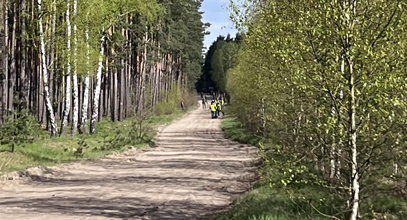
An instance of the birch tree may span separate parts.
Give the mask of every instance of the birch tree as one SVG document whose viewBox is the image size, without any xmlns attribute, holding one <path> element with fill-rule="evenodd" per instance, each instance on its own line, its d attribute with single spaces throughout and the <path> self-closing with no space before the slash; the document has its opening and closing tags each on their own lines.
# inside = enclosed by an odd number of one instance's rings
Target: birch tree
<svg viewBox="0 0 407 220">
<path fill-rule="evenodd" d="M 77 58 L 78 60 L 78 40 L 77 25 L 78 24 L 74 23 L 73 31 L 74 39 L 74 54 L 73 52 L 74 61 L 73 63 L 74 67 L 72 76 L 73 88 L 73 94 L 72 92 L 73 98 L 73 104 L 72 121 L 72 125 L 71 134 L 74 135 L 76 134 L 78 126 L 79 114 L 79 99 L 78 82 L 77 67 L 78 63 Z M 74 0 L 73 11 L 73 16 L 76 17 L 77 15 L 78 0 Z"/>
<path fill-rule="evenodd" d="M 67 32 L 66 46 L 67 50 L 67 61 L 66 66 L 67 66 L 65 74 L 65 88 L 64 105 L 64 109 L 62 117 L 61 128 L 61 132 L 60 130 L 61 135 L 64 135 L 65 133 L 66 128 L 68 124 L 69 115 L 71 108 L 71 98 L 72 100 L 71 91 L 72 90 L 71 83 L 71 74 L 72 69 L 71 62 L 71 43 L 72 31 L 70 13 L 71 7 L 70 9 L 70 4 L 71 0 L 67 0 L 66 18 Z"/>
<path fill-rule="evenodd" d="M 52 136 L 56 136 L 58 131 L 57 128 L 54 111 L 51 100 L 50 95 L 49 89 L 48 74 L 48 69 L 46 61 L 46 53 L 44 36 L 45 34 L 43 28 L 42 17 L 41 13 L 38 21 L 39 25 L 40 46 L 41 60 L 41 67 L 43 76 L 44 94 L 45 98 L 45 102 L 49 118 L 50 124 L 50 128 Z M 38 11 L 42 13 L 42 0 L 37 0 L 38 6 Z"/>
<path fill-rule="evenodd" d="M 113 1 L 105 0 L 70 1 L 50 0 L 32 1 L 1 1 L 1 23 L 0 27 L 1 37 L 0 54 L 2 65 L 0 77 L 0 125 L 11 110 L 29 109 L 36 118 L 56 134 L 55 120 L 61 120 L 60 134 L 65 134 L 67 129 L 72 125 L 70 132 L 74 135 L 77 131 L 79 108 L 81 108 L 80 126 L 83 133 L 87 125 L 88 111 L 92 110 L 92 128 L 95 132 L 97 120 L 106 117 L 121 120 L 133 115 L 137 108 L 141 111 L 151 108 L 165 99 L 179 102 L 179 96 L 170 97 L 171 92 L 176 86 L 178 92 L 189 81 L 191 86 L 195 77 L 199 74 L 203 33 L 199 10 L 200 1 L 185 0 L 181 1 L 167 0 L 163 1 L 141 0 L 132 1 L 122 0 Z M 150 93 L 154 94 L 150 104 L 147 100 Z M 16 97 L 25 101 L 20 104 Z"/>
<path fill-rule="evenodd" d="M 367 210 L 375 208 L 371 198 L 377 196 L 380 187 L 378 183 L 395 181 L 382 175 L 393 172 L 392 161 L 398 154 L 394 149 L 400 149 L 405 145 L 398 137 L 403 134 L 402 130 L 403 116 L 406 107 L 402 101 L 406 94 L 405 69 L 406 26 L 405 2 L 396 1 L 322 1 L 276 1 L 262 2 L 262 7 L 257 8 L 253 16 L 246 22 L 248 31 L 243 50 L 239 55 L 239 65 L 228 73 L 228 90 L 236 107 L 240 110 L 236 113 L 246 126 L 258 134 L 272 139 L 280 151 L 279 155 L 291 158 L 285 161 L 285 184 L 292 183 L 291 170 L 304 166 L 317 171 L 309 173 L 309 177 L 317 173 L 320 179 L 328 179 L 336 175 L 330 183 L 337 188 L 335 197 L 344 203 L 341 209 L 347 213 L 339 218 L 356 219 L 367 214 Z M 252 110 L 253 106 L 259 107 L 264 97 L 265 114 Z M 258 133 L 263 122 L 262 118 L 266 119 L 266 134 Z"/>
<path fill-rule="evenodd" d="M 96 132 L 96 123 L 98 119 L 99 109 L 100 92 L 101 88 L 101 81 L 103 66 L 103 58 L 105 54 L 104 43 L 105 45 L 105 35 L 103 35 L 100 41 L 100 54 L 98 66 L 95 78 L 95 86 L 93 94 L 94 99 L 93 102 L 92 114 L 91 118 L 90 127 L 90 133 L 92 134 Z"/>
<path fill-rule="evenodd" d="M 89 101 L 90 81 L 90 72 L 88 68 L 83 84 L 84 82 L 84 89 L 83 100 L 81 117 L 80 130 L 81 133 L 84 133 L 85 131 L 86 126 L 88 117 L 88 107 Z M 89 29 L 88 24 L 85 29 L 86 52 L 86 63 L 89 69 L 90 65 L 90 54 L 89 35 Z"/>
</svg>

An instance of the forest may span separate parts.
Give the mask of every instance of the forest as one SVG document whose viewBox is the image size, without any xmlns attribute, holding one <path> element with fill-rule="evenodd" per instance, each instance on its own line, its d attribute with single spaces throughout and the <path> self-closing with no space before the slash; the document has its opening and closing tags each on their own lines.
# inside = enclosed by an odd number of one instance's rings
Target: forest
<svg viewBox="0 0 407 220">
<path fill-rule="evenodd" d="M 380 1 L 354 0 L 349 1 L 335 0 L 261 1 L 249 0 L 245 1 L 231 1 L 232 17 L 242 34 L 235 39 L 220 37 L 213 43 L 206 56 L 201 85 L 212 84 L 230 97 L 229 113 L 234 115 L 238 129 L 245 129 L 245 134 L 234 136 L 259 146 L 264 160 L 260 182 L 267 190 L 261 188 L 258 194 L 250 195 L 235 208 L 226 219 L 280 219 L 276 216 L 286 216 L 282 219 L 404 219 L 407 215 L 407 169 L 407 62 L 406 58 L 407 40 L 407 2 L 398 0 Z M 283 196 L 290 198 L 284 206 L 293 207 L 285 212 L 271 207 L 278 206 L 280 191 L 284 192 Z M 271 194 L 265 201 L 266 193 Z"/>
<path fill-rule="evenodd" d="M 219 36 L 203 57 L 203 41 L 208 25 L 202 21 L 201 0 L 1 0 L 0 5 L 0 146 L 0 172 L 24 169 L 34 164 L 21 157 L 44 161 L 45 165 L 76 161 L 85 154 L 90 158 L 100 157 L 118 149 L 125 150 L 142 143 L 154 145 L 152 134 L 146 134 L 147 114 L 169 114 L 196 104 L 196 90 L 203 92 L 215 91 L 226 95 L 225 119 L 208 121 L 203 116 L 208 109 L 197 109 L 177 129 L 167 131 L 167 146 L 173 155 L 189 156 L 190 161 L 174 157 L 170 170 L 168 161 L 156 162 L 155 171 L 173 171 L 193 164 L 195 168 L 212 162 L 223 178 L 233 178 L 227 173 L 237 165 L 244 170 L 246 161 L 223 161 L 212 157 L 222 155 L 220 143 L 226 143 L 224 147 L 242 154 L 244 145 L 228 142 L 215 124 L 220 123 L 227 137 L 256 146 L 261 163 L 253 189 L 238 200 L 218 218 L 227 220 L 316 219 L 406 219 L 407 210 L 407 1 L 400 0 L 229 0 L 230 16 L 240 33 L 235 36 Z M 224 179 L 207 179 L 216 185 L 204 192 L 227 194 L 233 187 L 219 185 Z M 197 177 L 174 178 L 175 183 L 186 183 L 192 187 Z M 194 159 L 202 149 L 211 151 L 200 162 Z M 143 214 L 154 214 L 164 202 L 160 201 Z M 167 184 L 167 177 L 161 178 L 162 172 L 151 178 Z M 37 138 L 38 142 L 27 147 L 22 145 Z M 137 169 L 130 169 L 130 181 Z M 138 162 L 125 157 L 127 164 Z M 234 162 L 229 168 L 221 165 Z M 176 214 L 171 205 L 169 214 Z M 5 146 L 11 146 L 10 152 L 4 150 Z M 190 174 L 179 170 L 177 174 Z M 203 124 L 193 124 L 200 119 Z M 189 140 L 181 139 L 189 134 Z M 191 153 L 191 146 L 197 149 Z M 195 206 L 205 208 L 201 203 Z"/>
<path fill-rule="evenodd" d="M 200 9 L 201 1 L 183 0 L 26 0 L 2 0 L 0 4 L 0 86 L 0 124 L 5 124 L 8 118 L 15 118 L 29 111 L 52 136 L 69 134 L 74 135 L 78 133 L 96 133 L 97 122 L 106 117 L 114 122 L 123 120 L 132 116 L 152 112 L 157 107 L 170 104 L 179 107 L 183 96 L 192 91 L 201 69 L 203 40 L 206 24 L 202 23 Z"/>
</svg>

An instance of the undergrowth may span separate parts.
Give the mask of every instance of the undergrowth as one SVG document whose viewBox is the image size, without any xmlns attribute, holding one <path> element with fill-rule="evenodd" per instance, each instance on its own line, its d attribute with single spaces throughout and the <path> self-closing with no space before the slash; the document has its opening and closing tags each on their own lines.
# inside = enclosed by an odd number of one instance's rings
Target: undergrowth
<svg viewBox="0 0 407 220">
<path fill-rule="evenodd" d="M 273 145 L 272 141 L 263 139 L 255 135 L 245 128 L 236 118 L 229 115 L 222 122 L 222 129 L 227 137 L 239 142 L 251 144 L 257 146 L 264 162 L 263 166 L 258 170 L 260 177 L 253 189 L 238 199 L 228 211 L 218 214 L 215 219 L 218 220 L 305 220 L 340 219 L 347 219 L 349 211 L 346 207 L 346 200 L 338 194 L 338 189 L 330 188 L 328 183 L 321 179 L 317 173 L 309 167 L 301 166 L 297 163 L 290 160 L 290 155 L 284 155 L 278 151 L 279 146 Z M 384 192 L 375 192 L 369 194 L 369 198 L 362 201 L 361 212 L 363 214 L 360 219 L 403 219 L 407 214 L 407 198 L 401 194 L 397 195 Z"/>
<path fill-rule="evenodd" d="M 38 129 L 34 135 L 35 139 L 15 147 L 15 151 L 11 153 L 9 145 L 6 144 L 0 145 L 0 173 L 26 169 L 26 168 L 36 166 L 46 166 L 86 159 L 92 159 L 104 156 L 114 152 L 121 152 L 131 148 L 139 148 L 153 146 L 153 140 L 155 133 L 152 128 L 159 125 L 168 123 L 184 114 L 180 110 L 172 114 L 156 116 L 155 115 L 143 118 L 132 118 L 119 122 L 112 122 L 108 120 L 103 120 L 98 123 L 98 132 L 92 135 L 82 134 L 75 136 L 49 137 L 49 132 Z"/>
</svg>

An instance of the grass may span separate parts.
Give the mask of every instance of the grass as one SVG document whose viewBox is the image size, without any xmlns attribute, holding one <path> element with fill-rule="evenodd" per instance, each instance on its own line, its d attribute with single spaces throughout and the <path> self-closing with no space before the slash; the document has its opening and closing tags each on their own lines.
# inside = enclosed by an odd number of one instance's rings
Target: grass
<svg viewBox="0 0 407 220">
<path fill-rule="evenodd" d="M 315 183 L 303 184 L 291 184 L 283 185 L 279 182 L 284 180 L 285 174 L 280 173 L 287 164 L 283 161 L 271 164 L 265 158 L 265 165 L 259 170 L 260 180 L 255 185 L 253 189 L 239 198 L 228 211 L 218 214 L 215 220 L 313 220 L 334 219 L 323 214 L 334 215 L 339 219 L 347 219 L 347 213 L 343 212 L 346 202 L 338 196 L 335 190 L 319 186 Z M 404 219 L 407 214 L 407 199 L 406 195 L 375 192 L 371 192 L 368 199 L 361 202 L 362 219 Z M 270 141 L 265 140 L 258 137 L 243 127 L 241 123 L 234 116 L 228 116 L 222 122 L 222 128 L 228 138 L 244 143 L 247 143 L 258 146 L 261 141 L 265 145 L 272 145 Z M 275 156 L 274 160 L 284 160 Z M 263 151 L 260 155 L 265 155 Z"/>
<path fill-rule="evenodd" d="M 117 141 L 118 137 L 126 136 L 131 129 L 135 119 L 127 119 L 123 121 L 114 123 L 107 120 L 100 121 L 97 125 L 97 133 L 93 135 L 83 134 L 75 136 L 49 137 L 48 131 L 39 131 L 36 140 L 31 143 L 27 143 L 22 146 L 17 146 L 15 153 L 9 153 L 9 146 L 0 145 L 0 174 L 13 171 L 23 170 L 29 167 L 42 166 L 48 166 L 80 160 L 93 159 L 105 156 L 114 152 L 121 152 L 131 148 L 139 148 L 148 147 L 149 140 L 141 141 L 143 143 L 131 144 L 123 142 L 118 142 L 120 147 L 102 147 L 115 141 Z M 182 116 L 184 112 L 178 111 L 174 113 L 166 115 L 155 115 L 148 117 L 144 122 L 146 130 L 151 127 L 169 123 L 174 120 Z M 79 145 L 82 139 L 84 146 Z M 78 151 L 79 148 L 83 151 Z"/>
<path fill-rule="evenodd" d="M 318 209 L 325 209 L 328 207 L 321 207 L 330 195 L 330 191 L 322 191 L 312 186 L 307 186 L 300 188 L 288 188 L 275 187 L 262 183 L 257 183 L 253 189 L 238 199 L 234 204 L 231 209 L 217 216 L 215 220 L 304 220 L 315 220 L 330 219 L 319 214 L 310 204 L 310 202 Z M 222 120 L 221 127 L 227 137 L 236 141 L 257 146 L 260 141 L 264 142 L 266 141 L 247 130 L 235 117 L 229 115 Z M 265 174 L 264 169 L 259 173 Z M 271 174 L 267 173 L 268 177 Z"/>
<path fill-rule="evenodd" d="M 165 124 L 167 124 L 178 118 L 179 118 L 185 113 L 181 111 L 177 111 L 177 112 L 171 114 L 163 115 L 154 115 L 150 117 L 146 120 L 147 123 L 153 126 Z"/>
<path fill-rule="evenodd" d="M 283 190 L 266 186 L 259 186 L 247 193 L 237 200 L 232 208 L 228 211 L 218 216 L 217 220 L 289 220 L 316 220 L 329 219 L 320 215 L 314 210 L 312 208 L 304 198 L 294 198 L 287 192 Z M 321 196 L 321 191 L 307 189 L 307 196 L 312 197 Z"/>
<path fill-rule="evenodd" d="M 253 134 L 242 125 L 235 117 L 226 115 L 227 116 L 222 120 L 221 127 L 224 132 L 226 137 L 233 140 L 243 143 L 245 143 L 253 145 L 257 145 L 261 139 L 261 138 Z"/>
<path fill-rule="evenodd" d="M 259 181 L 254 188 L 236 200 L 231 209 L 218 215 L 215 219 L 218 220 L 304 220 L 315 220 L 330 219 L 318 213 L 319 210 L 327 211 L 331 211 L 329 206 L 332 205 L 333 200 L 331 194 L 328 190 L 323 190 L 311 185 L 303 185 L 300 187 L 276 187 L 266 184 L 266 181 Z M 267 141 L 249 131 L 234 117 L 229 115 L 223 119 L 221 125 L 226 137 L 240 142 L 258 146 L 261 141 L 264 145 Z M 265 168 L 261 168 L 259 174 L 267 176 L 263 178 L 268 178 L 273 175 Z M 323 205 L 329 203 L 327 206 Z"/>
</svg>

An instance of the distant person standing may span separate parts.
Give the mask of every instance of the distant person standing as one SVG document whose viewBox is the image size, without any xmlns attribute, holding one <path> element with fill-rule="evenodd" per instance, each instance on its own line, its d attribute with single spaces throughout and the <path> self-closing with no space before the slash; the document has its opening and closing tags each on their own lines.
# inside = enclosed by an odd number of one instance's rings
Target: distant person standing
<svg viewBox="0 0 407 220">
<path fill-rule="evenodd" d="M 203 96 L 202 99 L 202 107 L 203 109 L 207 109 L 207 101 L 205 96 Z"/>
<path fill-rule="evenodd" d="M 216 106 L 216 114 L 219 118 L 221 115 L 222 111 L 222 107 L 221 100 L 218 100 L 215 102 Z M 222 116 L 223 118 L 223 113 Z"/>
<path fill-rule="evenodd" d="M 221 113 L 223 118 L 224 116 L 223 108 L 224 104 L 224 101 L 222 97 L 218 100 L 217 105 L 217 114 L 219 117 Z"/>
<path fill-rule="evenodd" d="M 217 112 L 216 105 L 215 101 L 212 101 L 210 107 L 212 119 L 218 118 L 217 117 Z"/>
</svg>

